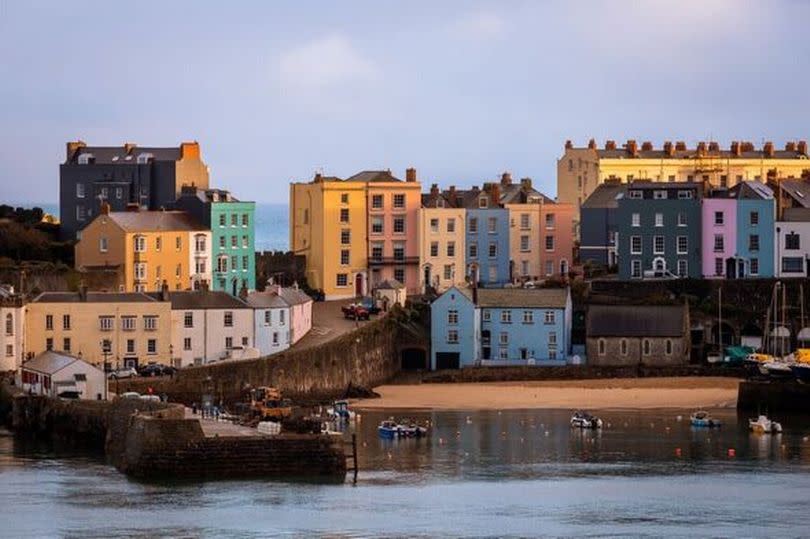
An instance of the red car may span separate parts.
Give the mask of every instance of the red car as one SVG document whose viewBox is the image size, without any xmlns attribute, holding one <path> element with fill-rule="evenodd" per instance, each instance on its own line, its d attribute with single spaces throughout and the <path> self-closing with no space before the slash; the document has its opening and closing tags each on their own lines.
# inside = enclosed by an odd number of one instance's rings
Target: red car
<svg viewBox="0 0 810 539">
<path fill-rule="evenodd" d="M 369 320 L 370 314 L 368 310 L 361 305 L 357 304 L 351 304 L 351 305 L 342 307 L 342 311 L 346 319 L 355 320 Z"/>
</svg>

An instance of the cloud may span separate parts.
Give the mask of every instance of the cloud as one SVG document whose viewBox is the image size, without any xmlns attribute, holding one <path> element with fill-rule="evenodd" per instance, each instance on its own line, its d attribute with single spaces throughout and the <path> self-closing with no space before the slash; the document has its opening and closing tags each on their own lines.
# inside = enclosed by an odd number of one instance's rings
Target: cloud
<svg viewBox="0 0 810 539">
<path fill-rule="evenodd" d="M 335 35 L 322 38 L 286 51 L 279 58 L 279 73 L 282 89 L 286 92 L 297 92 L 316 93 L 328 90 L 348 84 L 366 83 L 376 79 L 379 71 L 373 62 L 365 57 L 344 36 Z"/>
<path fill-rule="evenodd" d="M 452 32 L 458 36 L 468 39 L 477 39 L 484 40 L 498 38 L 506 32 L 506 23 L 502 17 L 492 12 L 484 11 L 480 11 L 468 14 L 462 18 L 454 22 L 451 27 Z"/>
</svg>

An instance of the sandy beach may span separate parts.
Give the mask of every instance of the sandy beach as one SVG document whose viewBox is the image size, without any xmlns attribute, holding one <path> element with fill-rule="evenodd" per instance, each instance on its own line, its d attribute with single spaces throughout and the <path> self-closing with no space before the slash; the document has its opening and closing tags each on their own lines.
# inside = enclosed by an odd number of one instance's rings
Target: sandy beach
<svg viewBox="0 0 810 539">
<path fill-rule="evenodd" d="M 690 409 L 735 407 L 739 380 L 734 378 L 712 377 L 684 377 L 680 378 L 642 378 L 556 381 L 399 385 L 386 385 L 375 388 L 382 398 L 357 400 L 354 407 L 361 409 L 399 409 L 468 410 L 547 408 L 562 409 L 644 409 L 667 408 Z"/>
</svg>

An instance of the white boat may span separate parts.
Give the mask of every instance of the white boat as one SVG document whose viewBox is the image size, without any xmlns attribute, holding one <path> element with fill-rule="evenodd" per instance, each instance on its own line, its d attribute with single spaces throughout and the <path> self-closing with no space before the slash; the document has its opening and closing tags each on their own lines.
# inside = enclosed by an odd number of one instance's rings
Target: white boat
<svg viewBox="0 0 810 539">
<path fill-rule="evenodd" d="M 597 429 L 602 428 L 603 424 L 601 419 L 586 412 L 575 412 L 570 421 L 571 427 L 586 429 Z"/>
<path fill-rule="evenodd" d="M 775 378 L 791 378 L 794 376 L 790 366 L 794 363 L 786 360 L 781 360 L 775 359 L 761 364 L 761 369 L 764 369 L 768 376 Z"/>
<path fill-rule="evenodd" d="M 749 419 L 749 427 L 753 433 L 765 434 L 782 433 L 782 427 L 780 423 L 771 420 L 765 415 L 760 415 L 755 419 L 753 418 Z"/>
</svg>

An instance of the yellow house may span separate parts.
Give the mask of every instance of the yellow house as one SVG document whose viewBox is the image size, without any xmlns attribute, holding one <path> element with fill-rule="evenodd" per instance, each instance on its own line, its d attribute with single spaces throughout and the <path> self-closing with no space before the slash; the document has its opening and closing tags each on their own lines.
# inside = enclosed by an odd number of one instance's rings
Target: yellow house
<svg viewBox="0 0 810 539">
<path fill-rule="evenodd" d="M 83 230 L 75 248 L 76 267 L 81 270 L 106 269 L 115 268 L 119 275 L 119 290 L 130 292 L 159 291 L 164 282 L 173 290 L 198 289 L 203 281 L 211 282 L 211 232 L 196 222 L 187 212 L 175 211 L 143 211 L 109 212 L 109 205 L 103 205 L 101 213 Z"/>
<path fill-rule="evenodd" d="M 437 184 L 433 184 L 429 193 L 422 196 L 422 207 L 419 211 L 419 239 L 420 283 L 424 294 L 431 288 L 437 293 L 441 293 L 453 286 L 464 286 L 466 279 L 465 255 L 466 251 L 466 208 L 458 206 L 454 187 L 449 191 L 442 192 Z"/>
<path fill-rule="evenodd" d="M 90 363 L 98 365 L 106 361 L 112 368 L 142 364 L 153 361 L 170 365 L 171 327 L 171 303 L 140 293 L 88 292 L 83 286 L 79 293 L 67 292 L 44 292 L 26 305 L 25 334 L 27 355 L 34 356 L 46 350 L 54 350 L 77 356 Z"/>
<path fill-rule="evenodd" d="M 557 162 L 557 189 L 559 202 L 573 204 L 575 212 L 574 219 L 578 225 L 580 206 L 604 179 L 612 178 L 628 183 L 635 180 L 646 180 L 666 182 L 679 181 L 704 181 L 716 187 L 731 187 L 742 181 L 753 180 L 766 181 L 769 172 L 776 171 L 776 177 L 798 178 L 809 168 L 807 141 L 787 142 L 783 150 L 776 149 L 772 142 L 767 142 L 758 150 L 749 142 L 733 141 L 728 149 L 721 148 L 717 142 L 699 142 L 695 148 L 688 148 L 684 142 L 665 142 L 662 147 L 655 148 L 651 142 L 643 142 L 639 145 L 635 140 L 629 140 L 621 147 L 617 147 L 616 141 L 608 140 L 602 149 L 592 139 L 586 147 L 574 147 L 570 140 L 566 142 L 564 155 Z"/>
</svg>

